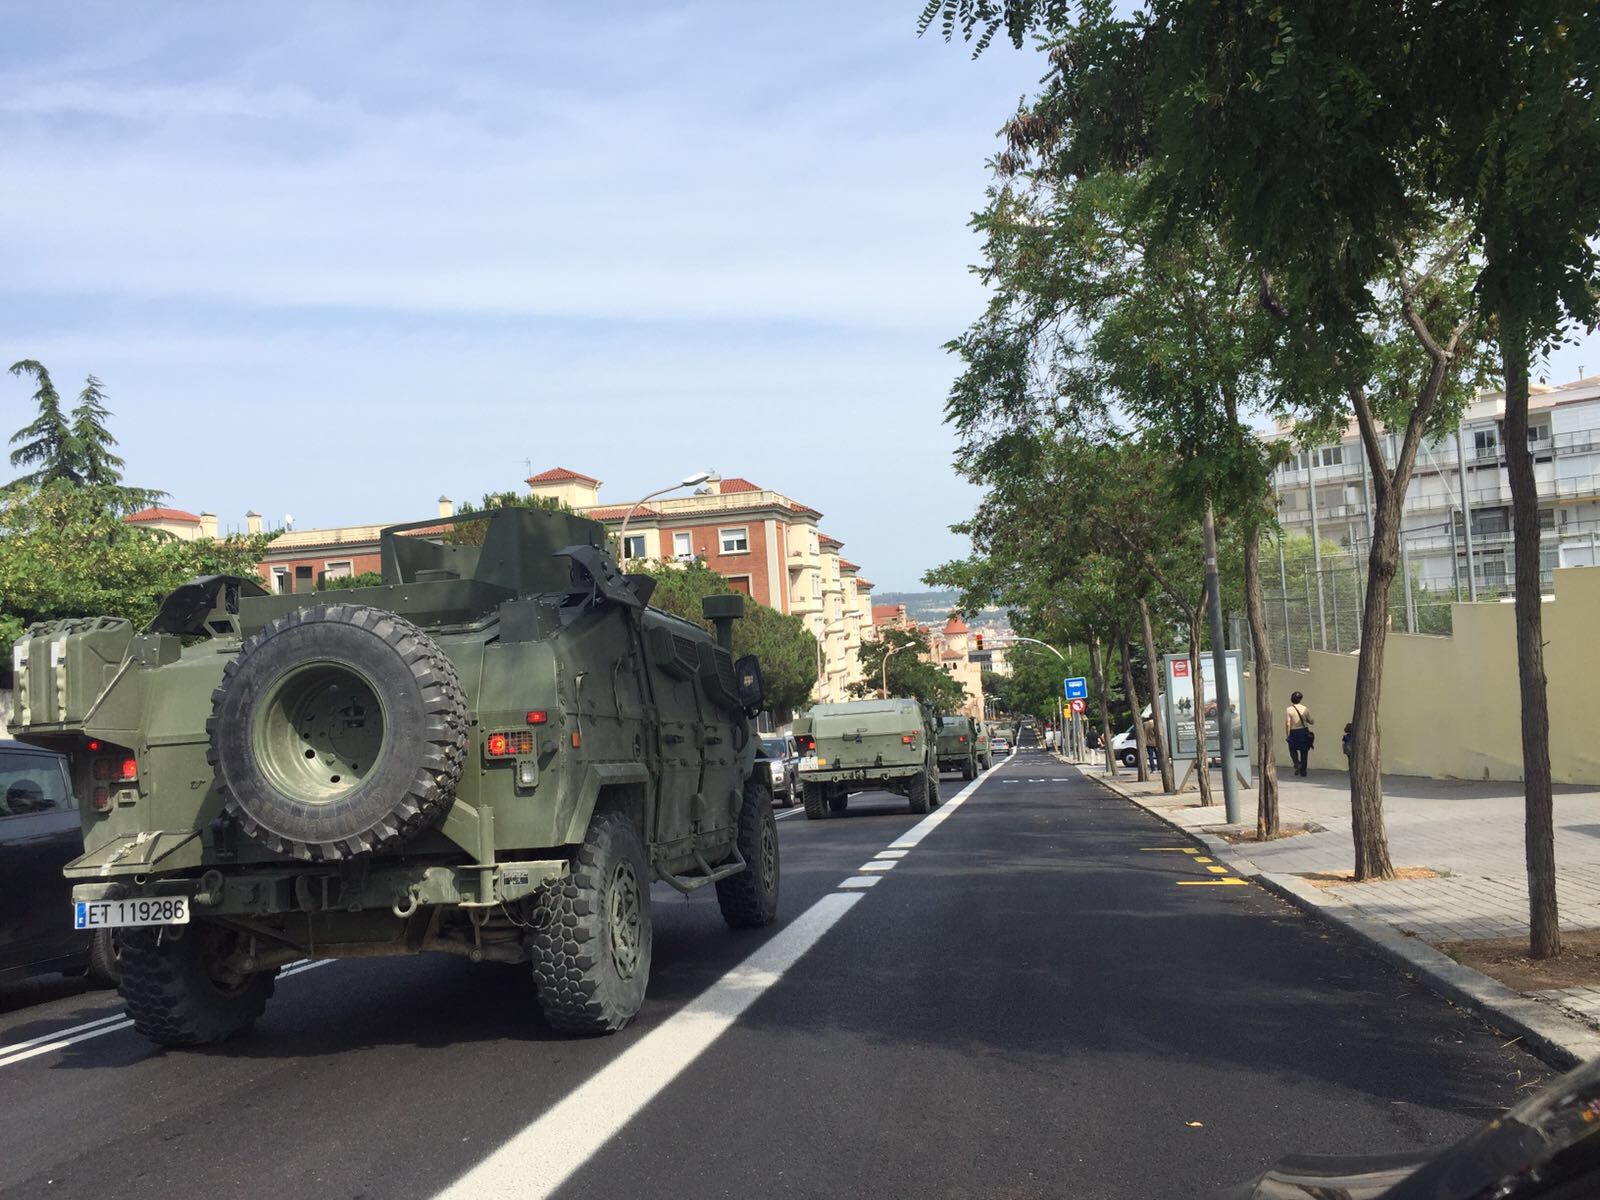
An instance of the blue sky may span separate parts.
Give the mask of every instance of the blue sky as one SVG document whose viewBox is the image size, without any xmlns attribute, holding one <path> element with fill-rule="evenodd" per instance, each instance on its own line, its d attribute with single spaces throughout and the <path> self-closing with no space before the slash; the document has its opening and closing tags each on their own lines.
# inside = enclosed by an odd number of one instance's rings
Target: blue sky
<svg viewBox="0 0 1600 1200">
<path fill-rule="evenodd" d="M 965 269 L 978 255 L 967 217 L 981 203 L 996 127 L 1041 73 L 1036 56 L 999 45 L 975 63 L 964 48 L 914 36 L 918 0 L 872 4 L 528 4 L 16 5 L 9 13 L 0 112 L 0 357 L 40 357 L 68 393 L 91 371 L 105 380 L 131 482 L 169 489 L 174 504 L 240 526 L 249 507 L 304 527 L 424 518 L 442 492 L 460 500 L 519 485 L 526 467 L 568 466 L 605 480 L 604 498 L 621 503 L 703 466 L 779 489 L 825 512 L 823 527 L 882 589 L 915 588 L 924 569 L 965 549 L 946 526 L 969 515 L 976 493 L 949 470 L 953 442 L 940 417 L 955 363 L 939 347 L 978 314 L 983 295 Z M 0 380 L 0 431 L 26 422 L 28 386 Z"/>
</svg>

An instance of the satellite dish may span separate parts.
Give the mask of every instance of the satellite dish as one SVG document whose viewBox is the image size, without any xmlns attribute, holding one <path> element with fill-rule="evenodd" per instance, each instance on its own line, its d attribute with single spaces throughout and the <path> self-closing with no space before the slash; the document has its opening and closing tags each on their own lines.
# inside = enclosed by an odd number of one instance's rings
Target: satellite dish
<svg viewBox="0 0 1600 1200">
<path fill-rule="evenodd" d="M 285 514 L 283 518 L 285 529 L 289 531 L 293 531 L 294 521 L 292 514 Z"/>
</svg>

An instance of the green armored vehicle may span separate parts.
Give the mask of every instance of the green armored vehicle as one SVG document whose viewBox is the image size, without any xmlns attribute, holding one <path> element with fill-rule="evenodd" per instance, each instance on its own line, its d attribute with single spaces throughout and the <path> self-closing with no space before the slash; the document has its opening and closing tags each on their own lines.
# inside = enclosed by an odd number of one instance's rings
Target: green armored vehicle
<svg viewBox="0 0 1600 1200">
<path fill-rule="evenodd" d="M 488 518 L 481 545 L 452 545 L 428 535 L 445 521 L 396 526 L 382 534 L 383 585 L 330 594 L 269 595 L 252 579 L 212 576 L 177 588 L 143 632 L 111 617 L 36 625 L 15 646 L 17 736 L 67 754 L 83 817 L 85 853 L 67 867 L 77 928 L 117 930 L 123 998 L 139 1031 L 165 1046 L 217 1042 L 250 1026 L 263 1010 L 280 967 L 295 960 L 443 951 L 476 960 L 530 964 L 543 1016 L 558 1030 L 590 1034 L 621 1029 L 643 1004 L 652 956 L 651 880 L 688 892 L 712 884 L 728 925 L 765 926 L 776 918 L 780 865 L 767 768 L 750 720 L 763 701 L 759 663 L 728 652 L 742 596 L 708 597 L 704 607 L 719 636 L 648 606 L 652 580 L 619 574 L 596 523 L 563 513 L 508 508 Z"/>
<path fill-rule="evenodd" d="M 980 769 L 987 770 L 993 767 L 993 750 L 991 736 L 991 727 L 987 721 L 975 721 L 976 742 Z"/>
<path fill-rule="evenodd" d="M 889 699 L 818 705 L 795 720 L 793 732 L 802 755 L 799 774 L 808 821 L 846 812 L 849 794 L 871 789 L 889 790 L 907 796 L 912 813 L 926 813 L 939 804 L 934 722 L 926 707 L 912 699 Z"/>
<path fill-rule="evenodd" d="M 937 767 L 940 772 L 959 771 L 964 780 L 973 780 L 982 766 L 976 724 L 970 716 L 946 715 L 938 718 L 936 724 Z"/>
</svg>

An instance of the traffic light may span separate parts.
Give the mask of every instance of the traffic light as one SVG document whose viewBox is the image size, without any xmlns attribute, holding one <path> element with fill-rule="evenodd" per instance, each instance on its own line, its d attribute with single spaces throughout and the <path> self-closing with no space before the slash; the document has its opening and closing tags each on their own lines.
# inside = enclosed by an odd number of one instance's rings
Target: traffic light
<svg viewBox="0 0 1600 1200">
<path fill-rule="evenodd" d="M 978 651 L 982 651 L 984 647 L 984 634 L 980 632 L 976 634 L 976 648 Z"/>
</svg>

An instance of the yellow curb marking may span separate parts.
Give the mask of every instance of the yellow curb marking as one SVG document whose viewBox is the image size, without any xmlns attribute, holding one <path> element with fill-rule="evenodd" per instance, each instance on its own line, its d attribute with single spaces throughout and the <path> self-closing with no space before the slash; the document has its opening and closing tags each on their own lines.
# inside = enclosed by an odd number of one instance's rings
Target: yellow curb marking
<svg viewBox="0 0 1600 1200">
<path fill-rule="evenodd" d="M 1225 874 L 1228 872 L 1228 868 L 1221 866 L 1214 866 L 1208 867 L 1208 871 L 1215 874 Z"/>
<path fill-rule="evenodd" d="M 1197 856 L 1193 861 L 1200 863 L 1210 863 L 1213 861 L 1211 858 L 1203 856 Z"/>
<path fill-rule="evenodd" d="M 1165 846 L 1163 847 L 1144 847 L 1139 849 L 1145 852 L 1177 852 L 1192 855 L 1200 854 L 1197 848 L 1179 847 Z"/>
<path fill-rule="evenodd" d="M 1176 881 L 1177 886 L 1222 886 L 1245 885 L 1246 880 L 1230 877 L 1229 878 L 1198 880 L 1184 880 Z"/>
</svg>

